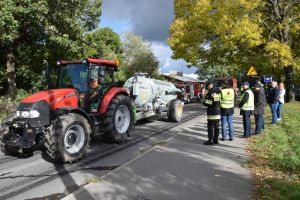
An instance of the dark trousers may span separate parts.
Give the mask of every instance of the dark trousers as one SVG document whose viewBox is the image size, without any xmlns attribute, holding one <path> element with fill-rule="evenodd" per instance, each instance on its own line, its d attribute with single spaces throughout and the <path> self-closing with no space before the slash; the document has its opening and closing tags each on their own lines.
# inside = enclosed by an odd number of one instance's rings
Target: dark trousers
<svg viewBox="0 0 300 200">
<path fill-rule="evenodd" d="M 251 111 L 243 111 L 243 122 L 244 132 L 244 136 L 249 137 L 251 134 Z"/>
<path fill-rule="evenodd" d="M 261 133 L 261 132 L 263 128 L 264 119 L 262 118 L 265 117 L 261 114 L 255 114 L 255 122 L 256 126 L 255 129 L 255 133 L 257 134 Z"/>
<path fill-rule="evenodd" d="M 219 124 L 220 121 L 210 120 L 208 120 L 208 137 L 209 141 L 213 142 L 214 141 L 218 141 L 219 131 L 219 126 L 220 122 Z"/>
</svg>

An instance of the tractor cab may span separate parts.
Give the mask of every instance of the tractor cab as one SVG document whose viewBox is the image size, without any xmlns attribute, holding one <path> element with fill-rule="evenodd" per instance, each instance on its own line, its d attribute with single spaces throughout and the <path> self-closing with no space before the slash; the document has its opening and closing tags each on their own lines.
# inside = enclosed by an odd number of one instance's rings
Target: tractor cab
<svg viewBox="0 0 300 200">
<path fill-rule="evenodd" d="M 57 63 L 60 67 L 59 66 L 58 80 L 57 78 L 56 88 L 73 88 L 77 90 L 78 96 L 78 103 L 80 108 L 90 113 L 96 113 L 103 97 L 108 90 L 115 84 L 114 72 L 117 71 L 117 67 L 118 61 L 111 61 L 92 59 L 87 59 L 80 61 L 58 61 Z"/>
</svg>

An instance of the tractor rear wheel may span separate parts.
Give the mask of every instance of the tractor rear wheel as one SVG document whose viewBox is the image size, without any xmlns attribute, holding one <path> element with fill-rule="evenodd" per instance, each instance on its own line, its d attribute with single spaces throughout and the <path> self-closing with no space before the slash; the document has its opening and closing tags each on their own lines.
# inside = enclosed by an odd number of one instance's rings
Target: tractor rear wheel
<svg viewBox="0 0 300 200">
<path fill-rule="evenodd" d="M 127 96 L 123 95 L 118 95 L 112 99 L 106 113 L 105 113 L 103 121 L 103 130 L 104 134 L 103 136 L 106 141 L 111 142 L 121 142 L 125 140 L 129 137 L 129 132 L 132 126 L 133 122 L 133 116 L 131 99 Z"/>
<path fill-rule="evenodd" d="M 86 118 L 81 115 L 74 113 L 68 113 L 70 114 L 60 116 L 58 119 L 53 122 L 46 134 L 46 139 L 45 146 L 50 157 L 57 162 L 67 163 L 75 162 L 82 158 L 85 154 L 88 147 L 90 141 L 91 129 L 90 125 Z"/>
<path fill-rule="evenodd" d="M 167 115 L 169 120 L 175 122 L 179 122 L 182 118 L 183 112 L 183 108 L 182 104 L 179 100 L 175 99 L 173 99 L 173 101 L 172 99 L 168 105 L 168 110 Z"/>
</svg>

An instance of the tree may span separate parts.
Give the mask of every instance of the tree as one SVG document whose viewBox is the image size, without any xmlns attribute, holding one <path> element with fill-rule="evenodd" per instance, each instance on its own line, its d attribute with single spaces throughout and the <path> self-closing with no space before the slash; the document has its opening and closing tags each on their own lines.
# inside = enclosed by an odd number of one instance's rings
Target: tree
<svg viewBox="0 0 300 200">
<path fill-rule="evenodd" d="M 83 35 L 86 31 L 90 31 L 97 27 L 101 13 L 101 8 L 102 0 L 96 0 L 92 1 L 88 0 L 75 0 L 71 1 L 63 0 L 58 2 L 42 0 L 38 1 L 23 1 L 7 0 L 5 1 L 0 1 L 0 52 L 0 65 L 6 67 L 7 82 L 8 88 L 8 94 L 11 98 L 15 98 L 16 94 L 16 71 L 19 69 L 15 67 L 22 65 L 33 71 L 40 71 L 42 67 L 39 63 L 44 59 L 52 61 L 62 58 L 72 58 L 80 51 Z"/>
<path fill-rule="evenodd" d="M 120 60 L 122 56 L 122 52 L 123 52 L 121 40 L 119 35 L 109 28 L 100 28 L 92 32 L 87 33 L 85 36 L 85 40 L 84 55 L 83 57 L 88 57 L 105 59 L 112 60 Z"/>
<path fill-rule="evenodd" d="M 241 74 L 240 70 L 235 66 L 222 66 L 218 65 L 216 66 L 199 66 L 197 71 L 195 72 L 197 73 L 200 80 L 208 80 L 213 81 L 215 77 L 233 77 L 239 79 Z"/>
<path fill-rule="evenodd" d="M 125 58 L 124 63 L 122 66 L 122 69 L 125 74 L 126 79 L 127 78 L 134 75 L 135 73 L 140 72 L 145 72 L 149 74 L 149 75 L 153 77 L 157 77 L 159 74 L 159 62 L 152 51 L 151 46 L 151 44 L 143 40 L 143 38 L 139 36 L 136 36 L 131 33 L 126 33 L 123 41 L 124 55 Z"/>
<path fill-rule="evenodd" d="M 227 65 L 234 64 L 243 69 L 253 65 L 263 71 L 266 67 L 269 72 L 278 67 L 284 69 L 287 87 L 288 99 L 292 99 L 293 77 L 293 68 L 299 68 L 298 62 L 300 54 L 299 42 L 300 18 L 300 0 L 229 0 L 225 1 L 221 0 L 175 0 L 175 20 L 170 28 L 171 35 L 168 41 L 174 53 L 174 58 L 182 58 L 196 66 L 207 65 Z"/>
</svg>

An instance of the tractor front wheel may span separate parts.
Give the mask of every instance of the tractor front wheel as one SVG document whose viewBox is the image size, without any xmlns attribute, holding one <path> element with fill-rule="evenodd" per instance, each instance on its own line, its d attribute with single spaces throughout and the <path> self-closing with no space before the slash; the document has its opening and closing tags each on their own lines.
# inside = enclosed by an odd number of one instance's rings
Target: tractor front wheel
<svg viewBox="0 0 300 200">
<path fill-rule="evenodd" d="M 5 124 L 2 128 L 1 126 L 2 131 L 1 129 L 1 142 L 0 146 L 1 150 L 5 155 L 9 155 L 14 156 L 18 155 L 19 153 L 20 148 L 16 146 L 7 145 L 6 142 L 11 133 L 10 133 L 9 129 Z"/>
<path fill-rule="evenodd" d="M 69 113 L 69 114 L 61 116 L 56 120 L 54 122 L 50 127 L 46 134 L 46 139 L 45 146 L 50 157 L 56 161 L 64 163 L 67 162 L 72 163 L 70 162 L 75 162 L 83 157 L 85 153 L 90 141 L 91 128 L 86 118 L 81 115 L 74 113 Z"/>
<path fill-rule="evenodd" d="M 131 101 L 129 97 L 124 95 L 118 95 L 114 98 L 113 98 L 104 116 L 103 123 L 103 125 L 104 139 L 109 142 L 120 142 L 126 140 L 129 136 L 129 132 L 132 126 L 133 122 L 133 118 L 132 105 Z"/>
</svg>

